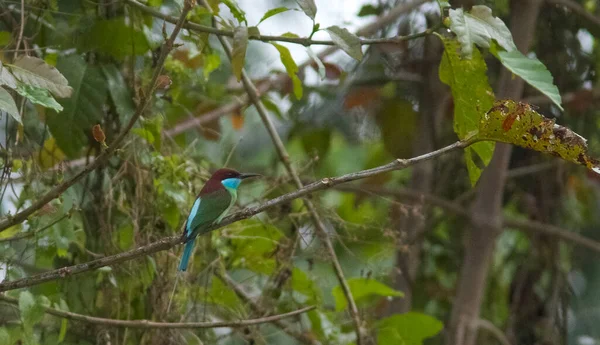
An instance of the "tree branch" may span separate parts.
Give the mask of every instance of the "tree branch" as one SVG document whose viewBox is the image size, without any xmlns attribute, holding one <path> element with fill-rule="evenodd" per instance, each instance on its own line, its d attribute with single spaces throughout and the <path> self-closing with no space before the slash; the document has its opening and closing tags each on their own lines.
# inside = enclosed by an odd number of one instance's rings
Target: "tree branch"
<svg viewBox="0 0 600 345">
<path fill-rule="evenodd" d="M 303 198 L 302 200 L 309 213 L 316 230 L 317 235 L 324 244 L 330 257 L 335 272 L 345 297 L 348 303 L 356 334 L 356 341 L 357 345 L 364 345 L 365 337 L 363 327 L 359 312 L 344 274 L 325 226 L 315 206 L 307 198 Z M 257 90 L 257 89 L 243 67 L 241 73 L 242 82 L 251 101 L 254 105 L 268 133 L 272 140 L 280 159 L 297 188 L 302 189 L 304 187 L 294 167 L 290 161 L 289 155 L 273 123 L 270 118 Z M 229 42 L 222 36 L 217 36 L 221 44 L 229 59 L 233 62 L 232 48 Z M 203 0 L 205 7 L 211 12 L 210 6 L 205 0 Z M 217 24 L 213 15 L 213 25 Z"/>
<path fill-rule="evenodd" d="M 39 229 L 37 229 L 33 231 L 24 232 L 7 238 L 0 238 L 0 243 L 5 242 L 10 242 L 20 240 L 26 238 L 32 237 L 39 233 L 48 229 L 62 220 L 71 216 L 71 212 L 69 212 L 59 217 L 45 226 Z"/>
<path fill-rule="evenodd" d="M 552 4 L 559 6 L 561 5 L 567 8 L 576 14 L 589 21 L 596 26 L 600 27 L 600 18 L 596 16 L 589 12 L 577 2 L 572 0 L 546 0 L 547 3 Z"/>
<path fill-rule="evenodd" d="M 253 301 L 251 297 L 247 295 L 245 291 L 231 278 L 227 275 L 223 274 L 216 270 L 214 274 L 220 279 L 226 283 L 235 293 L 241 300 L 248 304 L 253 311 L 257 314 L 261 315 L 265 315 L 266 311 L 257 303 Z M 299 332 L 291 328 L 292 327 L 282 320 L 278 320 L 273 322 L 274 324 L 289 335 L 301 342 L 316 345 L 319 343 L 307 334 Z"/>
<path fill-rule="evenodd" d="M 104 152 L 100 154 L 97 158 L 68 180 L 55 187 L 28 207 L 14 215 L 9 215 L 0 222 L 0 233 L 10 227 L 23 222 L 32 214 L 54 199 L 58 197 L 70 187 L 94 170 L 101 166 L 109 157 L 113 155 L 122 144 L 125 138 L 138 119 L 145 110 L 153 96 L 155 89 L 157 80 L 162 71 L 164 63 L 168 55 L 173 48 L 173 44 L 185 21 L 185 19 L 192 7 L 192 0 L 185 0 L 183 10 L 169 38 L 162 46 L 160 55 L 153 75 L 150 84 L 143 94 L 134 114 L 124 129 Z"/>
<path fill-rule="evenodd" d="M 308 38 L 265 35 L 249 35 L 248 39 L 266 42 L 270 42 L 274 41 L 290 43 L 306 46 L 318 45 L 335 46 L 335 42 L 331 40 L 315 40 Z M 431 33 L 434 29 L 430 29 L 423 32 L 411 35 L 403 36 L 399 36 L 388 38 L 360 38 L 360 45 L 389 44 L 393 44 L 422 37 Z M 184 22 L 183 27 L 192 31 L 203 33 L 213 34 L 222 37 L 233 37 L 234 34 L 232 30 L 226 30 L 202 25 L 190 22 Z M 171 23 L 176 23 L 178 18 L 164 14 L 157 10 L 147 6 L 135 0 L 123 0 L 128 4 L 152 16 Z M 419 1 L 417 3 L 424 3 L 428 1 Z"/>
<path fill-rule="evenodd" d="M 346 185 L 341 185 L 334 188 L 342 191 L 359 192 L 370 194 L 415 200 L 424 202 L 437 207 L 461 217 L 471 219 L 471 213 L 461 205 L 434 195 L 425 194 L 406 189 L 396 189 L 392 190 L 378 187 Z M 503 217 L 501 222 L 503 228 L 514 228 L 525 232 L 541 234 L 558 238 L 561 240 L 589 249 L 600 254 L 600 242 L 594 240 L 580 235 L 576 233 L 559 227 L 554 225 L 529 220 L 525 220 Z"/>
<path fill-rule="evenodd" d="M 270 200 L 254 207 L 246 208 L 225 218 L 217 225 L 213 225 L 206 230 L 213 230 L 250 217 L 266 210 L 312 193 L 332 187 L 339 184 L 353 181 L 395 170 L 400 170 L 420 162 L 434 158 L 454 150 L 466 147 L 476 142 L 472 139 L 464 141 L 459 141 L 451 145 L 411 159 L 397 159 L 385 165 L 374 168 L 330 178 L 325 178 L 307 185 L 295 191 Z M 36 285 L 49 281 L 55 280 L 93 270 L 102 267 L 109 266 L 134 259 L 138 257 L 166 250 L 182 242 L 182 237 L 178 235 L 164 238 L 153 243 L 125 252 L 76 265 L 69 266 L 9 282 L 0 283 L 0 292 Z"/>
<path fill-rule="evenodd" d="M 202 322 L 167 323 L 144 320 L 122 320 L 96 317 L 64 311 L 48 307 L 43 307 L 44 311 L 49 314 L 71 320 L 81 321 L 92 324 L 106 326 L 145 329 L 151 328 L 162 329 L 179 329 L 202 328 L 235 328 L 272 322 L 276 322 L 282 319 L 298 315 L 309 311 L 315 309 L 315 306 L 310 306 L 301 309 L 286 313 L 253 319 L 234 321 Z M 0 294 L 0 300 L 14 305 L 18 305 L 18 299 L 10 297 Z"/>
</svg>

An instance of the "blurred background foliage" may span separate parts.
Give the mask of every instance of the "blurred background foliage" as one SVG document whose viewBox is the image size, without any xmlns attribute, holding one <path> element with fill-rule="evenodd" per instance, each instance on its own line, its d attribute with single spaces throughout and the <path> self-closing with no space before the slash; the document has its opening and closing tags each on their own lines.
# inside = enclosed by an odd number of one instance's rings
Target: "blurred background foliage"
<svg viewBox="0 0 600 345">
<path fill-rule="evenodd" d="M 238 208 L 249 206 L 294 190 L 254 107 L 246 103 L 245 92 L 233 75 L 232 67 L 215 36 L 184 30 L 165 66 L 159 89 L 122 149 L 104 165 L 21 224 L 0 233 L 0 278 L 11 280 L 133 249 L 179 232 L 195 196 L 213 169 L 224 166 L 265 175 L 263 180 L 241 186 Z M 2 304 L 0 311 L 0 344 L 292 344 L 299 341 L 274 324 L 234 329 L 166 330 L 109 328 L 45 315 L 41 306 L 112 319 L 145 319 L 167 322 L 234 320 L 291 311 L 310 304 L 318 309 L 284 322 L 291 328 L 323 344 L 352 344 L 355 340 L 347 305 L 327 256 L 300 201 L 294 201 L 199 238 L 189 272 L 181 277 L 169 309 L 180 248 L 7 294 L 19 298 L 19 307 Z M 26 19 L 21 53 L 39 57 L 62 73 L 74 91 L 70 98 L 58 99 L 62 112 L 21 99 L 22 125 L 5 114 L 0 127 L 2 151 L 1 208 L 4 215 L 21 209 L 95 158 L 104 149 L 92 134 L 92 127 L 99 123 L 109 144 L 130 119 L 151 76 L 163 36 L 174 26 L 124 1 L 24 0 L 24 14 L 20 2 L 0 0 L 0 43 L 3 63 L 12 61 L 22 15 Z M 432 150 L 454 142 L 452 94 L 438 79 L 442 43 L 432 35 L 420 39 L 365 47 L 361 63 L 340 51 L 324 59 L 324 79 L 302 46 L 283 43 L 297 64 L 310 61 L 298 74 L 303 92 L 299 100 L 276 48 L 266 42 L 249 41 L 244 65 L 257 85 L 275 84 L 261 95 L 296 166 L 305 181 L 362 170 L 422 153 L 424 139 Z M 315 194 L 312 198 L 323 217 L 365 322 L 377 344 L 442 344 L 443 327 L 452 310 L 468 219 L 428 203 L 424 196 L 447 200 L 465 210 L 474 196 L 462 152 L 452 152 L 433 162 L 428 190 L 412 192 L 415 169 L 397 171 Z M 488 321 L 513 344 L 600 344 L 599 254 L 552 237 L 509 228 L 500 235 L 493 258 L 481 318 Z M 588 138 L 592 152 L 600 153 L 596 69 L 600 59 L 597 39 L 600 25 L 548 0 L 539 13 L 532 52 L 547 66 L 564 98 L 564 113 L 528 86 L 523 97 L 539 107 L 538 111 Z M 584 169 L 532 151 L 514 149 L 503 205 L 506 217 L 540 221 L 597 240 L 599 178 Z M 219 8 L 219 22 L 228 27 L 245 17 L 251 27 L 270 9 L 284 7 L 297 9 L 272 16 L 258 26 L 263 34 L 308 36 L 313 25 L 293 0 L 260 1 L 210 1 Z M 319 12 L 315 21 L 354 29 L 373 21 L 404 1 L 316 2 Z M 438 3 L 428 2 L 380 27 L 375 37 L 416 34 L 440 23 Z M 511 11 L 510 1 L 453 1 L 452 6 L 487 5 L 508 24 Z M 178 0 L 149 0 L 143 5 L 161 13 L 177 16 L 183 3 Z M 490 84 L 495 86 L 502 65 L 484 50 Z M 416 242 L 420 248 L 417 266 L 396 259 Z M 393 276 L 411 270 L 411 295 L 406 295 Z M 212 25 L 209 13 L 198 5 L 189 18 L 197 23 Z M 572 0 L 592 16 L 599 16 L 597 1 Z M 494 332 L 481 331 L 478 344 L 500 344 Z M 420 232 L 404 231 L 403 218 L 418 217 Z M 8 239 L 23 232 L 34 235 L 14 241 Z M 408 308 L 394 303 L 409 297 Z"/>
</svg>

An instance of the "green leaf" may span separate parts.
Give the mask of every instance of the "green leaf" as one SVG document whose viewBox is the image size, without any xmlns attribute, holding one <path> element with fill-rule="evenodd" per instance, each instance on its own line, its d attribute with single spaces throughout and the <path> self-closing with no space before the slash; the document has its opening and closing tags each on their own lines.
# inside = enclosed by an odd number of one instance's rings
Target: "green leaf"
<svg viewBox="0 0 600 345">
<path fill-rule="evenodd" d="M 559 109 L 563 110 L 561 98 L 558 88 L 553 83 L 553 77 L 544 64 L 536 58 L 529 58 L 524 55 L 518 50 L 508 51 L 498 51 L 496 46 L 494 45 L 491 51 L 501 62 L 504 66 L 514 74 L 520 77 L 526 82 L 547 96 Z"/>
<path fill-rule="evenodd" d="M 242 70 L 243 69 L 248 41 L 248 27 L 236 27 L 234 30 L 233 42 L 232 57 L 231 61 L 233 72 L 239 82 L 241 80 Z"/>
<path fill-rule="evenodd" d="M 247 21 L 245 16 L 245 12 L 238 7 L 238 5 L 230 0 L 222 0 L 222 3 L 226 5 L 229 9 L 232 14 L 237 20 L 240 24 L 243 23 L 247 26 Z"/>
<path fill-rule="evenodd" d="M 81 149 L 88 144 L 88 136 L 94 125 L 100 123 L 104 114 L 104 108 L 108 95 L 107 84 L 100 68 L 89 65 L 79 56 L 60 57 L 57 63 L 57 67 L 69 81 L 74 90 L 72 98 L 60 101 L 65 110 L 59 114 L 53 113 L 47 114 L 47 123 L 52 134 L 56 138 L 56 142 L 63 152 L 70 157 L 75 157 Z"/>
<path fill-rule="evenodd" d="M 50 94 L 48 90 L 19 83 L 16 89 L 17 93 L 26 98 L 33 103 L 41 105 L 47 108 L 55 110 L 57 112 L 61 112 L 63 109 L 62 105 L 57 102 Z"/>
<path fill-rule="evenodd" d="M 483 113 L 491 108 L 495 99 L 486 74 L 486 65 L 478 49 L 473 50 L 471 59 L 461 59 L 458 53 L 459 42 L 451 39 L 443 39 L 445 50 L 440 64 L 439 75 L 442 82 L 450 86 L 454 101 L 454 129 L 460 139 L 464 138 L 469 134 L 478 129 L 480 119 Z M 475 185 L 481 174 L 482 168 L 488 164 L 491 159 L 495 143 L 489 142 L 479 142 L 465 149 L 465 157 L 471 183 Z M 473 159 L 473 153 L 479 157 L 484 166 L 478 166 Z"/>
<path fill-rule="evenodd" d="M 41 304 L 39 299 L 34 298 L 31 292 L 27 291 L 20 292 L 18 306 L 19 306 L 20 316 L 23 323 L 27 328 L 31 328 L 36 324 L 41 321 L 44 315 L 44 310 Z"/>
<path fill-rule="evenodd" d="M 473 52 L 473 43 L 483 48 L 489 48 L 491 44 L 492 40 L 497 40 L 498 44 L 508 51 L 517 50 L 510 31 L 501 19 L 492 16 L 492 10 L 486 6 L 478 5 L 472 7 L 470 13 L 464 13 L 463 9 L 450 9 L 449 14 L 451 22 L 450 28 L 456 34 L 461 46 L 462 57 L 470 57 Z"/>
<path fill-rule="evenodd" d="M 280 58 L 285 67 L 287 72 L 293 83 L 293 89 L 296 99 L 301 100 L 303 93 L 302 84 L 297 74 L 299 70 L 288 49 L 284 46 L 280 45 L 276 43 L 271 43 L 278 51 L 280 55 Z"/>
<path fill-rule="evenodd" d="M 67 319 L 62 318 L 61 325 L 58 341 L 60 343 L 62 343 L 64 340 L 66 335 L 68 323 Z"/>
<path fill-rule="evenodd" d="M 19 111 L 13 98 L 10 93 L 6 90 L 0 86 L 0 110 L 4 111 L 10 115 L 18 122 L 22 124 L 22 120 Z"/>
<path fill-rule="evenodd" d="M 371 4 L 367 4 L 362 6 L 358 14 L 356 15 L 359 17 L 363 17 L 373 15 L 380 15 L 383 11 L 383 7 L 379 6 L 377 7 Z"/>
<path fill-rule="evenodd" d="M 107 81 L 108 91 L 117 112 L 122 123 L 126 123 L 133 115 L 135 111 L 132 94 L 126 84 L 121 72 L 119 70 L 114 64 L 107 64 L 102 66 L 102 71 Z"/>
<path fill-rule="evenodd" d="M 291 32 L 287 32 L 281 35 L 282 37 L 293 38 L 299 38 L 300 36 L 294 33 Z"/>
<path fill-rule="evenodd" d="M 278 117 L 276 118 L 282 119 L 283 117 L 282 113 L 278 107 L 272 100 L 267 97 L 263 97 L 261 100 L 266 109 L 270 111 L 276 115 Z"/>
<path fill-rule="evenodd" d="M 263 16 L 258 23 L 259 24 L 271 17 L 280 13 L 282 13 L 291 10 L 290 8 L 284 7 L 276 7 L 278 8 L 271 9 L 266 12 Z"/>
<path fill-rule="evenodd" d="M 317 10 L 316 4 L 315 4 L 314 0 L 296 0 L 296 1 L 304 13 L 310 18 L 314 21 L 316 16 Z"/>
<path fill-rule="evenodd" d="M 150 47 L 145 34 L 126 23 L 123 17 L 113 19 L 96 21 L 93 25 L 90 30 L 84 33 L 80 41 L 82 50 L 95 51 L 108 54 L 120 60 L 131 55 L 142 55 L 149 51 Z"/>
<path fill-rule="evenodd" d="M 0 31 L 0 45 L 4 46 L 9 44 L 11 40 L 11 33 L 7 31 Z"/>
<path fill-rule="evenodd" d="M 485 140 L 492 140 L 504 142 L 560 157 L 565 160 L 581 165 L 600 173 L 600 162 L 596 159 L 590 157 L 585 139 L 568 128 L 556 125 L 554 119 L 549 119 L 536 112 L 530 105 L 510 100 L 502 100 L 496 102 L 492 108 L 486 113 L 480 122 L 477 138 Z"/>
<path fill-rule="evenodd" d="M 12 65 L 8 65 L 15 78 L 24 84 L 32 87 L 45 89 L 49 91 L 57 97 L 65 98 L 72 96 L 73 90 L 68 84 L 68 80 L 54 67 L 47 64 L 44 60 L 34 57 L 24 55 L 17 59 Z M 3 72 L 0 76 L 4 77 Z"/>
<path fill-rule="evenodd" d="M 360 39 L 355 35 L 349 32 L 347 29 L 336 26 L 331 26 L 325 29 L 329 34 L 332 40 L 338 47 L 344 51 L 350 56 L 355 59 L 359 61 L 362 59 L 363 55 L 361 47 Z"/>
<path fill-rule="evenodd" d="M 347 280 L 350 289 L 353 297 L 357 303 L 362 300 L 364 300 L 368 297 L 376 296 L 391 297 L 402 297 L 405 295 L 400 291 L 395 290 L 384 284 L 372 279 L 360 278 L 352 278 Z M 347 306 L 347 301 L 340 285 L 333 288 L 332 293 L 335 299 L 336 311 L 343 311 Z"/>
<path fill-rule="evenodd" d="M 439 333 L 443 327 L 443 323 L 433 317 L 423 314 L 415 312 L 410 312 L 403 314 L 397 314 L 383 319 L 377 322 L 377 333 L 378 345 L 395 345 L 399 344 L 406 345 L 422 345 L 424 340 L 432 337 Z"/>
<path fill-rule="evenodd" d="M 208 79 L 208 78 L 212 72 L 219 68 L 221 63 L 221 60 L 219 55 L 215 53 L 207 54 L 204 58 L 204 68 L 203 73 L 205 78 Z"/>
</svg>

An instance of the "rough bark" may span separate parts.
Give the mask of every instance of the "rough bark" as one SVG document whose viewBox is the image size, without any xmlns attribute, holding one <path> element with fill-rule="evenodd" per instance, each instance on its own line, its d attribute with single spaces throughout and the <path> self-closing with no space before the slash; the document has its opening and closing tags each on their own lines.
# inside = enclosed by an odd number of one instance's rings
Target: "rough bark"
<svg viewBox="0 0 600 345">
<path fill-rule="evenodd" d="M 464 258 L 446 339 L 446 344 L 467 345 L 475 345 L 477 336 L 477 325 L 486 284 L 486 280 L 491 259 L 493 255 L 496 239 L 500 231 L 503 193 L 506 175 L 511 153 L 511 146 L 506 144 L 497 144 L 492 160 L 482 175 L 477 188 L 477 194 L 472 209 L 472 224 L 468 232 Z M 512 0 L 511 5 L 510 27 L 517 48 L 526 54 L 532 41 L 541 2 L 540 0 Z M 518 78 L 513 78 L 510 72 L 503 70 L 501 74 L 496 94 L 497 98 L 521 99 L 524 85 L 522 80 Z"/>
</svg>

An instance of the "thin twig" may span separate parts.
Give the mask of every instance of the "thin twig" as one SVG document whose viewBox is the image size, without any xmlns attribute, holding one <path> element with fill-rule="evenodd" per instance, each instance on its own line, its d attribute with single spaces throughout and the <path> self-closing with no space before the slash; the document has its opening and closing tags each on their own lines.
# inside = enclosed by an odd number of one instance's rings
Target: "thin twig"
<svg viewBox="0 0 600 345">
<path fill-rule="evenodd" d="M 32 237 L 43 231 L 44 231 L 50 228 L 59 222 L 71 216 L 71 212 L 67 212 L 69 213 L 64 214 L 53 221 L 47 225 L 39 229 L 18 234 L 14 236 L 6 238 L 0 238 L 0 243 L 3 242 L 8 242 L 20 240 L 26 238 Z"/>
<path fill-rule="evenodd" d="M 298 315 L 309 311 L 315 309 L 315 306 L 310 306 L 287 313 L 252 319 L 233 321 L 203 322 L 164 323 L 147 320 L 122 320 L 96 317 L 64 311 L 48 307 L 43 307 L 44 311 L 49 314 L 59 317 L 99 325 L 117 327 L 122 327 L 144 329 L 152 328 L 163 329 L 179 329 L 202 328 L 236 328 L 278 321 L 282 319 Z M 18 299 L 10 297 L 0 294 L 0 300 L 11 304 L 18 305 Z"/>
<path fill-rule="evenodd" d="M 333 245 L 330 239 L 325 226 L 316 208 L 309 199 L 303 198 L 302 200 L 310 215 L 318 236 L 324 244 L 330 257 L 335 272 L 349 307 L 350 312 L 355 328 L 357 345 L 361 345 L 365 344 L 365 336 L 363 326 L 357 306 L 338 259 Z M 251 101 L 254 105 L 267 131 L 273 142 L 279 157 L 297 188 L 302 189 L 304 186 L 290 160 L 289 155 L 273 123 L 270 118 L 266 109 L 254 84 L 244 69 L 242 67 L 241 76 L 242 82 Z M 221 44 L 229 59 L 233 60 L 231 44 L 222 36 L 217 36 Z M 205 7 L 211 12 L 209 4 L 203 0 Z"/>
<path fill-rule="evenodd" d="M 307 185 L 302 188 L 270 200 L 257 206 L 244 209 L 223 219 L 219 224 L 208 227 L 207 232 L 217 229 L 275 207 L 318 191 L 327 189 L 336 185 L 366 178 L 391 171 L 404 169 L 417 163 L 438 157 L 454 150 L 464 148 L 476 142 L 473 138 L 463 141 L 459 141 L 438 150 L 409 159 L 397 159 L 385 165 L 361 171 L 330 178 L 325 178 Z M 125 252 L 76 265 L 69 266 L 9 282 L 0 283 L 0 292 L 31 286 L 97 269 L 101 267 L 109 266 L 134 259 L 138 257 L 169 249 L 183 241 L 180 235 L 167 237 L 153 243 Z"/>
<path fill-rule="evenodd" d="M 378 187 L 366 186 L 342 185 L 334 188 L 344 191 L 360 192 L 397 198 L 407 198 L 413 200 L 418 200 L 440 208 L 459 216 L 469 218 L 471 217 L 470 212 L 464 207 L 455 202 L 450 201 L 431 194 L 425 194 L 410 190 L 402 189 L 396 189 L 392 190 Z M 523 220 L 505 217 L 502 220 L 502 228 L 511 228 L 518 229 L 525 232 L 541 234 L 558 238 L 562 240 L 591 250 L 600 254 L 600 242 L 594 240 L 551 224 L 528 220 Z"/>
<path fill-rule="evenodd" d="M 192 7 L 192 0 L 185 0 L 183 11 L 168 40 L 162 46 L 160 55 L 156 65 L 155 70 L 150 83 L 142 96 L 136 111 L 124 129 L 106 150 L 79 172 L 68 180 L 55 187 L 37 200 L 28 207 L 14 215 L 8 215 L 5 219 L 0 222 L 0 233 L 10 227 L 23 222 L 31 215 L 49 202 L 58 197 L 70 187 L 86 176 L 92 171 L 101 166 L 109 157 L 113 155 L 122 144 L 125 138 L 145 110 L 153 96 L 156 86 L 156 82 L 162 71 L 165 60 L 172 49 L 176 38 L 181 29 L 187 15 Z"/>
<path fill-rule="evenodd" d="M 274 41 L 298 44 L 305 46 L 321 45 L 332 46 L 337 45 L 333 40 L 314 40 L 309 38 L 263 35 L 258 35 L 249 35 L 249 40 L 256 40 L 264 42 L 270 42 Z M 388 38 L 359 38 L 361 45 L 388 44 L 393 44 L 422 37 L 428 33 L 422 32 L 416 34 L 404 36 L 399 36 Z M 213 34 L 222 37 L 233 37 L 234 33 L 232 30 L 226 30 L 202 25 L 190 22 L 185 22 L 183 27 L 192 31 Z M 152 16 L 166 21 L 175 24 L 178 18 L 164 14 L 157 10 L 147 6 L 135 0 L 123 0 L 127 3 Z M 422 4 L 427 1 L 421 1 Z"/>
<path fill-rule="evenodd" d="M 24 11 L 25 4 L 25 0 L 21 0 L 21 11 L 20 16 L 21 14 L 21 19 L 18 38 L 16 43 L 15 50 L 13 58 L 13 60 L 17 58 L 19 48 L 23 38 L 24 28 L 26 23 L 25 22 L 25 9 Z"/>
<path fill-rule="evenodd" d="M 228 285 L 244 303 L 248 304 L 255 313 L 259 315 L 265 315 L 266 311 L 262 307 L 261 305 L 252 300 L 252 298 L 231 278 L 225 273 L 222 273 L 217 270 L 214 273 L 216 277 L 220 279 Z M 289 325 L 285 322 L 281 320 L 281 321 L 272 322 L 286 333 L 296 339 L 304 343 L 316 345 L 318 342 L 307 334 L 299 332 L 291 328 L 291 325 Z"/>
</svg>

